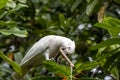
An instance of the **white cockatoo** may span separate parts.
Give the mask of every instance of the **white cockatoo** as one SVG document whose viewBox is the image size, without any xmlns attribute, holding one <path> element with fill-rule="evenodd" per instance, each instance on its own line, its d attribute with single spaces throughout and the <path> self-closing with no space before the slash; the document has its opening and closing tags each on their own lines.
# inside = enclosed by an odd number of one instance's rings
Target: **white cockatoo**
<svg viewBox="0 0 120 80">
<path fill-rule="evenodd" d="M 74 64 L 72 64 L 72 63 L 68 58 L 66 55 L 66 54 L 70 54 L 74 53 L 75 49 L 75 42 L 68 38 L 60 36 L 53 35 L 49 35 L 47 36 L 46 36 L 42 38 L 33 45 L 26 54 L 24 58 L 22 60 L 20 64 L 22 75 L 20 76 L 17 72 L 14 72 L 12 75 L 14 80 L 21 80 L 21 77 L 23 77 L 31 68 L 41 65 L 43 60 L 49 60 L 54 57 L 57 53 L 61 52 L 61 54 L 70 65 L 70 66 L 74 66 Z"/>
</svg>

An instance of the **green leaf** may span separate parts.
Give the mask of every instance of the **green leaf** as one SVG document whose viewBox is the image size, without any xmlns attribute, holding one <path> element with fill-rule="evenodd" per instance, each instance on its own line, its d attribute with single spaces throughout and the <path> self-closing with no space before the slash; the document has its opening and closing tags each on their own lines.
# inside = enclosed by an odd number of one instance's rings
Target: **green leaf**
<svg viewBox="0 0 120 80">
<path fill-rule="evenodd" d="M 59 14 L 59 19 L 62 26 L 64 26 L 65 20 L 65 18 L 63 14 Z"/>
<path fill-rule="evenodd" d="M 115 2 L 119 4 L 120 4 L 120 0 L 112 0 Z"/>
<path fill-rule="evenodd" d="M 6 26 L 13 27 L 17 26 L 17 23 L 16 22 L 11 20 L 12 21 L 5 21 L 7 22 L 3 21 L 0 21 L 0 25 L 2 26 Z"/>
<path fill-rule="evenodd" d="M 77 67 L 77 72 L 81 72 L 83 70 L 89 70 L 94 68 L 99 64 L 96 62 L 83 62 L 85 63 L 80 64 L 78 68 Z"/>
<path fill-rule="evenodd" d="M 16 3 L 14 0 L 9 0 L 9 1 L 6 6 L 6 8 L 12 8 L 12 9 L 16 7 L 17 4 Z"/>
<path fill-rule="evenodd" d="M 22 3 L 26 3 L 26 0 L 17 0 Z"/>
<path fill-rule="evenodd" d="M 20 8 L 29 7 L 27 5 L 19 3 L 19 5 L 18 3 L 14 9 L 15 10 L 19 10 Z"/>
<path fill-rule="evenodd" d="M 90 49 L 93 50 L 104 47 L 108 47 L 108 46 L 116 44 L 120 44 L 120 38 L 112 38 L 110 39 L 109 39 L 100 43 L 96 45 L 91 47 Z"/>
<path fill-rule="evenodd" d="M 9 0 L 0 0 L 0 9 L 4 7 L 8 1 Z"/>
<path fill-rule="evenodd" d="M 109 24 L 97 23 L 96 22 L 95 26 L 108 30 L 108 31 L 112 37 L 117 37 L 120 31 L 117 27 L 114 27 Z"/>
<path fill-rule="evenodd" d="M 103 23 L 96 23 L 95 26 L 108 30 L 108 31 L 112 37 L 118 37 L 118 36 L 120 32 L 120 20 L 116 18 L 109 17 L 105 17 L 103 21 Z"/>
<path fill-rule="evenodd" d="M 0 26 L 5 26 L 6 24 L 4 21 L 0 21 Z"/>
<path fill-rule="evenodd" d="M 0 20 L 2 20 L 2 19 L 7 13 L 7 11 L 0 11 Z"/>
<path fill-rule="evenodd" d="M 91 0 L 87 7 L 86 12 L 87 15 L 90 16 L 94 10 L 96 5 L 99 3 L 99 0 Z"/>
<path fill-rule="evenodd" d="M 110 57 L 110 56 L 115 54 L 120 51 L 119 49 L 120 47 L 113 49 L 107 52 L 104 51 L 108 48 L 103 47 L 105 48 L 99 48 L 96 56 L 96 60 L 98 61 L 99 59 L 100 64 L 101 62 L 103 66 L 104 63 L 106 58 Z"/>
<path fill-rule="evenodd" d="M 103 23 L 106 24 L 104 23 L 109 24 L 114 27 L 116 27 L 114 26 L 120 27 L 120 26 L 117 25 L 120 25 L 120 20 L 116 18 L 108 17 L 104 17 L 104 19 Z"/>
<path fill-rule="evenodd" d="M 47 60 L 45 61 L 43 61 L 43 65 L 50 71 L 55 72 L 55 73 L 67 76 L 71 75 L 70 74 L 70 69 L 65 67 L 65 66 L 60 65 L 53 61 Z"/>
<path fill-rule="evenodd" d="M 107 29 L 111 30 L 115 28 L 113 27 L 109 24 L 97 23 L 93 26 L 101 27 L 99 28 Z"/>
<path fill-rule="evenodd" d="M 62 80 L 62 77 L 51 77 L 47 76 L 43 77 L 44 76 L 40 77 L 36 77 L 31 79 L 32 80 Z"/>
<path fill-rule="evenodd" d="M 106 18 L 109 18 L 109 23 L 115 23 L 115 26 L 118 25 L 117 27 L 120 27 L 120 20 L 116 18 L 108 17 Z M 111 21 L 113 22 L 110 22 Z"/>
<path fill-rule="evenodd" d="M 71 8 L 71 12 L 73 12 L 79 4 L 80 4 L 82 0 L 76 0 L 74 4 L 73 4 Z"/>
<path fill-rule="evenodd" d="M 8 62 L 13 68 L 14 70 L 20 74 L 21 74 L 21 69 L 19 65 L 13 61 L 3 54 L 4 53 L 0 51 L 0 57 L 4 60 Z"/>
<path fill-rule="evenodd" d="M 79 80 L 99 80 L 95 78 L 79 78 L 81 79 L 76 79 Z M 100 80 L 101 80 L 101 79 L 100 78 Z"/>
<path fill-rule="evenodd" d="M 14 61 L 19 64 L 20 64 L 20 63 L 22 59 L 23 58 L 22 53 L 18 52 L 19 53 L 15 53 L 14 56 Z"/>
<path fill-rule="evenodd" d="M 118 62 L 120 57 L 119 53 L 120 53 L 120 52 L 117 52 L 116 53 L 111 55 L 111 56 L 107 58 L 107 60 L 104 65 L 103 68 L 108 71 L 112 71 L 110 70 L 115 67 L 116 66 L 118 66 L 116 65 L 120 63 Z"/>
<path fill-rule="evenodd" d="M 116 66 L 112 68 L 110 72 L 115 76 L 116 80 L 119 80 L 119 70 L 117 66 Z"/>
<path fill-rule="evenodd" d="M 7 36 L 12 34 L 19 37 L 27 37 L 28 35 L 28 34 L 26 30 L 21 30 L 15 27 L 8 30 L 4 29 L 2 29 L 0 31 L 0 33 L 4 34 L 2 35 L 7 35 Z"/>
</svg>

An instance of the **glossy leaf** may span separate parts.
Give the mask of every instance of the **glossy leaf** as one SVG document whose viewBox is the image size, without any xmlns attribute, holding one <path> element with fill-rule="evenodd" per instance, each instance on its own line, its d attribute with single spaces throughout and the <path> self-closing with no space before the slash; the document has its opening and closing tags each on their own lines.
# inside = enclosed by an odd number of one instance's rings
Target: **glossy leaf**
<svg viewBox="0 0 120 80">
<path fill-rule="evenodd" d="M 91 0 L 89 4 L 87 5 L 86 12 L 87 15 L 90 16 L 94 10 L 96 5 L 99 3 L 99 0 Z"/>
<path fill-rule="evenodd" d="M 120 38 L 112 38 L 110 39 L 109 39 L 100 43 L 96 45 L 91 47 L 91 50 L 93 50 L 104 47 L 108 47 L 108 46 L 116 44 L 120 44 Z"/>
<path fill-rule="evenodd" d="M 55 73 L 67 76 L 71 75 L 70 74 L 70 69 L 64 66 L 60 65 L 55 62 L 49 60 L 47 61 L 43 61 L 44 66 L 50 71 L 55 72 Z"/>
<path fill-rule="evenodd" d="M 18 10 L 25 7 L 27 8 L 28 6 L 24 4 L 21 4 L 21 3 L 17 5 L 16 6 L 14 9 L 14 10 Z"/>
<path fill-rule="evenodd" d="M 74 4 L 73 4 L 71 8 L 71 12 L 73 12 L 79 4 L 80 4 L 82 0 L 76 0 Z"/>
<path fill-rule="evenodd" d="M 118 36 L 120 32 L 120 20 L 116 18 L 109 17 L 105 17 L 103 21 L 103 23 L 96 23 L 95 26 L 108 30 L 108 31 L 112 37 L 118 37 Z"/>
<path fill-rule="evenodd" d="M 7 13 L 7 11 L 2 12 L 1 10 L 0 15 L 0 19 L 2 19 Z M 1 21 L 0 20 L 0 22 L 1 22 Z"/>
<path fill-rule="evenodd" d="M 17 26 L 17 23 L 14 21 L 5 21 L 7 22 L 3 21 L 0 21 L 0 26 L 6 26 L 13 27 Z"/>
<path fill-rule="evenodd" d="M 81 64 L 80 64 L 78 68 L 77 67 L 77 72 L 81 72 L 83 70 L 89 70 L 94 68 L 97 67 L 98 63 L 96 62 L 85 62 Z"/>
<path fill-rule="evenodd" d="M 26 0 L 17 0 L 22 3 L 26 3 Z"/>
<path fill-rule="evenodd" d="M 20 74 L 21 74 L 21 69 L 19 65 L 13 61 L 3 54 L 4 53 L 0 51 L 0 57 L 7 62 L 12 66 L 14 70 Z"/>
<path fill-rule="evenodd" d="M 119 71 L 117 66 L 114 66 L 110 72 L 114 75 L 117 80 L 119 80 Z"/>
<path fill-rule="evenodd" d="M 0 32 L 1 33 L 4 35 L 8 35 L 7 36 L 12 34 L 19 37 L 27 37 L 28 35 L 27 31 L 25 30 L 21 30 L 17 28 L 13 27 L 15 28 L 8 29 L 10 30 L 1 29 Z"/>
<path fill-rule="evenodd" d="M 59 19 L 62 26 L 64 26 L 65 22 L 65 18 L 63 14 L 59 14 Z"/>
<path fill-rule="evenodd" d="M 120 57 L 119 52 L 116 53 L 112 55 L 113 56 L 108 57 L 106 62 L 105 63 L 103 67 L 106 71 L 111 71 L 112 67 L 113 69 L 115 65 L 116 67 L 117 62 Z"/>
<path fill-rule="evenodd" d="M 4 7 L 8 1 L 9 0 L 0 0 L 0 9 Z"/>
<path fill-rule="evenodd" d="M 37 77 L 30 79 L 33 80 L 62 80 L 62 77 L 51 77 L 47 76 L 45 77 Z"/>
<path fill-rule="evenodd" d="M 77 79 L 80 80 L 99 80 L 95 78 L 79 78 L 81 79 Z"/>
</svg>

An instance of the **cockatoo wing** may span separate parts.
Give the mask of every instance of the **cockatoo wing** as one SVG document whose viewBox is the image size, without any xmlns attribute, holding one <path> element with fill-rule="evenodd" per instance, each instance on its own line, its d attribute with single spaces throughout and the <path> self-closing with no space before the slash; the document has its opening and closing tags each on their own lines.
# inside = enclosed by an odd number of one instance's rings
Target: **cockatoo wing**
<svg viewBox="0 0 120 80">
<path fill-rule="evenodd" d="M 33 58 L 35 58 L 35 56 L 39 56 L 43 54 L 42 53 L 46 51 L 48 47 L 48 45 L 44 43 L 47 42 L 43 40 L 43 39 L 41 40 L 40 40 L 33 45 L 32 47 L 27 53 L 21 62 L 20 66 L 21 65 L 24 64 L 28 61 Z"/>
</svg>

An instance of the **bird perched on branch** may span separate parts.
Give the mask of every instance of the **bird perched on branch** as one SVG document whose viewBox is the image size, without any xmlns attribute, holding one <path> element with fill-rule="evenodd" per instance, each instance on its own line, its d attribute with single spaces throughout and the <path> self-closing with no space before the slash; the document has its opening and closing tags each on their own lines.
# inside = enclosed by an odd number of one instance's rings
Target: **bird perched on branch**
<svg viewBox="0 0 120 80">
<path fill-rule="evenodd" d="M 22 78 L 31 68 L 41 65 L 43 60 L 49 60 L 55 56 L 56 54 L 60 53 L 70 65 L 70 66 L 74 66 L 74 65 L 69 59 L 66 55 L 66 54 L 70 54 L 74 53 L 75 49 L 75 42 L 68 38 L 60 36 L 53 35 L 50 35 L 46 36 L 42 38 L 33 45 L 26 54 L 24 58 L 22 60 L 20 64 L 22 75 L 21 75 L 16 72 L 15 71 L 12 75 L 14 80 L 21 80 L 21 76 Z"/>
</svg>

